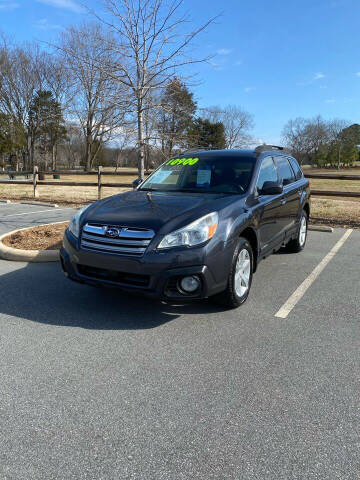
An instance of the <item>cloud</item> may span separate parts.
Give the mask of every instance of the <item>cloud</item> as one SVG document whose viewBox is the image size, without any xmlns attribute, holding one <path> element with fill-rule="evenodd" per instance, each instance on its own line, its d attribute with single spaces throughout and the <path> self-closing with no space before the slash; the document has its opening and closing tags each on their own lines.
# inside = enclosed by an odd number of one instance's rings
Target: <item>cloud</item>
<svg viewBox="0 0 360 480">
<path fill-rule="evenodd" d="M 337 102 L 336 101 L 335 99 L 328 99 L 324 101 L 326 102 L 324 103 L 330 103 L 328 104 L 333 103 Z"/>
<path fill-rule="evenodd" d="M 55 30 L 62 29 L 62 27 L 60 25 L 54 24 L 49 23 L 47 19 L 45 18 L 41 19 L 40 19 L 34 23 L 34 27 L 43 30 Z"/>
<path fill-rule="evenodd" d="M 358 72 L 357 71 L 356 76 L 359 76 L 360 78 L 360 72 Z"/>
<path fill-rule="evenodd" d="M 230 49 L 222 48 L 220 49 L 219 49 L 215 52 L 219 55 L 228 55 L 233 51 Z"/>
<path fill-rule="evenodd" d="M 320 85 L 320 89 L 327 89 L 327 86 L 325 85 Z"/>
<path fill-rule="evenodd" d="M 312 84 L 316 81 L 325 78 L 325 76 L 323 73 L 319 72 L 317 73 L 315 73 L 315 74 L 310 80 L 302 82 L 298 82 L 297 85 L 300 86 L 307 86 Z"/>
<path fill-rule="evenodd" d="M 37 0 L 37 2 L 41 3 L 58 8 L 69 10 L 76 13 L 83 13 L 84 11 L 83 7 L 79 4 L 73 0 Z"/>
<path fill-rule="evenodd" d="M 241 64 L 244 63 L 240 60 L 236 60 L 238 61 L 235 61 L 234 65 L 237 66 L 243 65 Z"/>
<path fill-rule="evenodd" d="M 252 86 L 244 88 L 244 92 L 248 93 L 252 91 L 256 90 L 256 87 L 253 87 Z"/>
<path fill-rule="evenodd" d="M 18 8 L 20 5 L 18 2 L 9 0 L 0 0 L 0 10 L 5 11 L 12 11 Z"/>
</svg>

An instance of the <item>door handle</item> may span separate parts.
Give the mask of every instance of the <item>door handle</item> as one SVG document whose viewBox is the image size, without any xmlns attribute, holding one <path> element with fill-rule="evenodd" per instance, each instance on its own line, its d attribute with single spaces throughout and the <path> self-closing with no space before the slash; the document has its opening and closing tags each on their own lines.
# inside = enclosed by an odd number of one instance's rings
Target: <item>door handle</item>
<svg viewBox="0 0 360 480">
<path fill-rule="evenodd" d="M 281 198 L 281 202 L 280 203 L 281 205 L 285 205 L 286 203 L 286 198 L 282 197 L 284 198 Z"/>
</svg>

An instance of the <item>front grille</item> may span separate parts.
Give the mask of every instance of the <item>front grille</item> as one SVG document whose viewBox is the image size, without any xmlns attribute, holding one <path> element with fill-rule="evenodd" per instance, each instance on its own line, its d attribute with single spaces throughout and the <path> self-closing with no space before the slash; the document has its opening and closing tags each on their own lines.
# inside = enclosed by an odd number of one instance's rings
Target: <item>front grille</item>
<svg viewBox="0 0 360 480">
<path fill-rule="evenodd" d="M 155 234 L 153 230 L 128 227 L 121 227 L 109 225 L 102 225 L 86 224 L 83 228 L 81 239 L 81 248 L 98 252 L 117 254 L 129 256 L 134 256 L 138 257 L 143 255 Z M 111 236 L 108 235 L 111 231 Z"/>
<path fill-rule="evenodd" d="M 112 270 L 93 267 L 78 264 L 77 266 L 79 274 L 88 277 L 113 283 L 138 287 L 149 287 L 150 277 L 146 275 L 142 275 L 120 272 Z"/>
</svg>

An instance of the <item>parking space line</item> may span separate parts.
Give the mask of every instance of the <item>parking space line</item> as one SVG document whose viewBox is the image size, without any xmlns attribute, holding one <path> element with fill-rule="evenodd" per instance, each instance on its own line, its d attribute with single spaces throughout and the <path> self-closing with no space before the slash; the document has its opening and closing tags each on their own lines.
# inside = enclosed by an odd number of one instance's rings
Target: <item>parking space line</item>
<svg viewBox="0 0 360 480">
<path fill-rule="evenodd" d="M 67 210 L 66 208 L 60 209 L 56 209 L 55 211 L 52 207 L 52 209 L 49 209 L 40 211 L 36 211 L 20 213 L 15 214 L 7 215 L 2 216 L 1 218 L 6 218 L 10 217 L 26 215 L 38 213 L 50 212 L 55 213 L 60 211 Z"/>
<path fill-rule="evenodd" d="M 330 251 L 295 291 L 283 305 L 274 316 L 281 318 L 286 318 L 298 302 L 304 295 L 308 289 L 324 269 L 327 265 L 340 249 L 352 232 L 352 229 L 348 229 L 338 242 L 334 246 Z"/>
</svg>

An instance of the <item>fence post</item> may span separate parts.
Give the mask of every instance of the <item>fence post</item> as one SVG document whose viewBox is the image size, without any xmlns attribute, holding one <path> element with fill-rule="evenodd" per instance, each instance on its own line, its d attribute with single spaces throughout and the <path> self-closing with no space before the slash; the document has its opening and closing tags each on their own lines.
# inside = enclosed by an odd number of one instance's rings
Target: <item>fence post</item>
<svg viewBox="0 0 360 480">
<path fill-rule="evenodd" d="M 98 199 L 100 200 L 102 196 L 102 185 L 101 187 L 102 179 L 102 166 L 98 166 Z"/>
<path fill-rule="evenodd" d="M 34 198 L 39 197 L 39 193 L 37 189 L 38 177 L 38 167 L 36 166 L 34 166 L 33 173 L 33 196 L 36 197 Z"/>
</svg>

